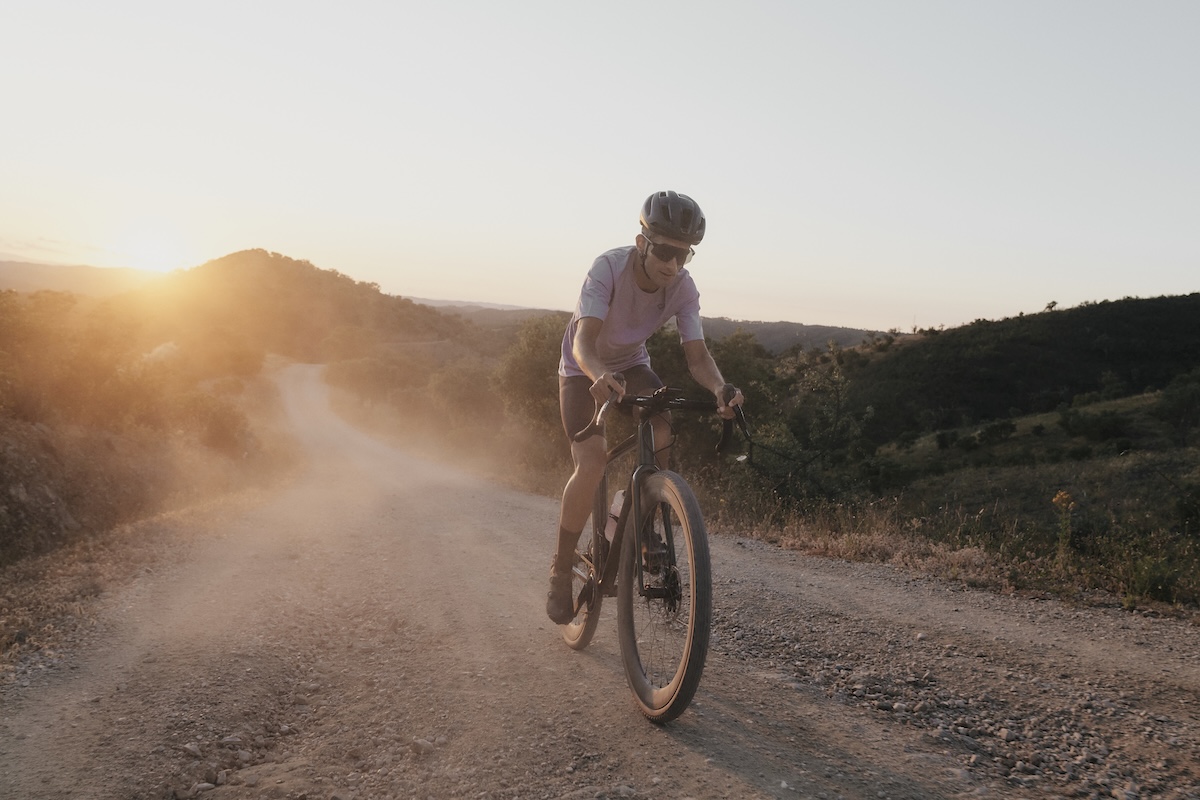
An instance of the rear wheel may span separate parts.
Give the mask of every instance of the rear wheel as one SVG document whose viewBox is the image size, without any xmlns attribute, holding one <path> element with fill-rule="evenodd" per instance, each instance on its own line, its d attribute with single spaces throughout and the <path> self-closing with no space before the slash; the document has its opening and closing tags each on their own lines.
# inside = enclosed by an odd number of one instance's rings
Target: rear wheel
<svg viewBox="0 0 1200 800">
<path fill-rule="evenodd" d="M 628 535 L 623 543 L 618 589 L 618 634 L 627 677 L 638 709 L 653 722 L 664 723 L 678 717 L 691 702 L 703 672 L 709 641 L 711 618 L 711 568 L 706 531 L 695 495 L 680 475 L 666 470 L 652 473 L 645 481 L 640 504 L 641 522 L 638 536 Z"/>
</svg>

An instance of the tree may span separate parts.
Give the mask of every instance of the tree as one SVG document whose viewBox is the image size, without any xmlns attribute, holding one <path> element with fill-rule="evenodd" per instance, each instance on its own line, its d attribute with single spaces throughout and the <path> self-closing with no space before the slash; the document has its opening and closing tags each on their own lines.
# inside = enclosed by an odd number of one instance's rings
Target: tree
<svg viewBox="0 0 1200 800">
<path fill-rule="evenodd" d="M 1156 416 L 1172 426 L 1176 434 L 1179 445 L 1186 448 L 1192 431 L 1200 425 L 1200 367 L 1173 379 L 1162 392 L 1153 412 Z"/>
<path fill-rule="evenodd" d="M 557 369 L 561 351 L 561 342 L 569 315 L 564 313 L 531 317 L 522 324 L 515 342 L 503 357 L 500 365 L 493 377 L 494 385 L 501 395 L 508 414 L 547 431 L 559 427 L 558 382 Z"/>
</svg>

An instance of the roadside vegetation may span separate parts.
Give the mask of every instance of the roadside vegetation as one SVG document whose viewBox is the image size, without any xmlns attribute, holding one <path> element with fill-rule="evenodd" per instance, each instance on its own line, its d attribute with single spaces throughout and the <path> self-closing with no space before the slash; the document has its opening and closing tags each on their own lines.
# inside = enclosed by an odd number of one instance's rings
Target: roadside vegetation
<svg viewBox="0 0 1200 800">
<path fill-rule="evenodd" d="M 1200 433 L 1200 295 L 1098 303 L 949 329 L 866 334 L 860 344 L 787 342 L 773 327 L 771 350 L 745 328 L 709 342 L 728 379 L 745 390 L 754 444 L 718 462 L 715 420 L 677 419 L 679 467 L 697 486 L 713 529 L 753 535 L 816 553 L 905 564 L 978 585 L 1075 597 L 1116 597 L 1131 608 L 1153 602 L 1189 608 L 1200 604 Z M 463 462 L 528 490 L 557 495 L 570 465 L 558 418 L 556 366 L 565 313 L 495 315 L 486 325 L 380 292 L 378 286 L 258 249 L 234 254 L 118 296 L 92 301 L 61 292 L 0 293 L 0 565 L 193 498 L 282 475 L 293 461 L 286 441 L 272 426 L 275 399 L 268 375 L 273 358 L 324 363 L 341 413 L 414 449 Z M 692 388 L 675 335 L 668 330 L 650 341 L 655 366 L 671 385 Z"/>
<path fill-rule="evenodd" d="M 247 251 L 172 274 L 139 289 L 100 299 L 56 291 L 0 292 L 0 566 L 144 516 L 233 489 L 260 484 L 285 473 L 294 459 L 286 438 L 276 431 L 277 397 L 268 369 L 275 358 L 316 362 L 350 357 L 382 338 L 453 338 L 466 327 L 423 306 L 380 294 L 377 287 L 264 251 Z"/>
<path fill-rule="evenodd" d="M 679 465 L 698 488 L 714 529 L 746 533 L 807 551 L 851 559 L 893 562 L 1000 590 L 1030 590 L 1092 601 L 1114 597 L 1130 608 L 1151 603 L 1193 608 L 1200 600 L 1200 453 L 1195 446 L 1200 419 L 1200 337 L 1200 295 L 1107 302 L 951 329 L 869 334 L 859 346 L 794 347 L 774 354 L 743 329 L 709 344 L 727 377 L 746 391 L 754 444 L 719 463 L 712 453 L 718 426 L 713 420 L 677 419 Z M 502 354 L 416 369 L 395 359 L 390 386 L 363 387 L 388 371 L 332 364 L 328 380 L 343 391 L 343 413 L 409 441 L 491 465 L 495 475 L 528 489 L 556 495 L 570 467 L 558 417 L 556 364 L 566 314 L 546 313 L 492 337 L 507 342 Z M 650 340 L 653 362 L 670 385 L 692 387 L 674 334 L 668 330 Z"/>
</svg>

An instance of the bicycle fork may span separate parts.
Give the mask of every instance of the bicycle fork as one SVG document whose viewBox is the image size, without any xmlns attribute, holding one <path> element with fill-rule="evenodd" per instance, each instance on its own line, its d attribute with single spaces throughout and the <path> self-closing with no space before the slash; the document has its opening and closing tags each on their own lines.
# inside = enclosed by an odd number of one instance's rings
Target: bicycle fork
<svg viewBox="0 0 1200 800">
<path fill-rule="evenodd" d="M 636 538 L 634 543 L 635 569 L 638 595 L 647 599 L 667 599 L 669 609 L 673 611 L 678 608 L 679 592 L 674 538 L 670 516 L 669 505 L 663 503 L 659 510 L 662 515 L 663 527 L 661 540 L 654 528 L 654 513 L 644 516 L 641 506 L 641 485 L 648 475 L 658 471 L 657 467 L 647 464 L 643 464 L 636 468 L 631 482 L 633 499 L 632 518 L 638 522 L 633 533 Z M 661 576 L 660 585 L 652 585 L 647 576 Z"/>
</svg>

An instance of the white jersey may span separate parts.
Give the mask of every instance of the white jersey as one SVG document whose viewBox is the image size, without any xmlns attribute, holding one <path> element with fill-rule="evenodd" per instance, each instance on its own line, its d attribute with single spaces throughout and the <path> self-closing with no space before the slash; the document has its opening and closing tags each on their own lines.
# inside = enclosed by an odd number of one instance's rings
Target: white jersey
<svg viewBox="0 0 1200 800">
<path fill-rule="evenodd" d="M 603 321 L 596 345 L 597 353 L 609 371 L 620 371 L 636 365 L 651 365 L 645 342 L 674 316 L 681 341 L 703 340 L 698 290 L 688 271 L 681 268 L 674 282 L 665 289 L 647 292 L 638 287 L 635 280 L 635 269 L 639 262 L 636 247 L 631 245 L 606 251 L 595 260 L 586 278 L 573 316 L 564 334 L 559 369 L 560 376 L 586 376 L 574 358 L 573 345 L 577 322 L 584 317 L 598 318 Z"/>
</svg>

